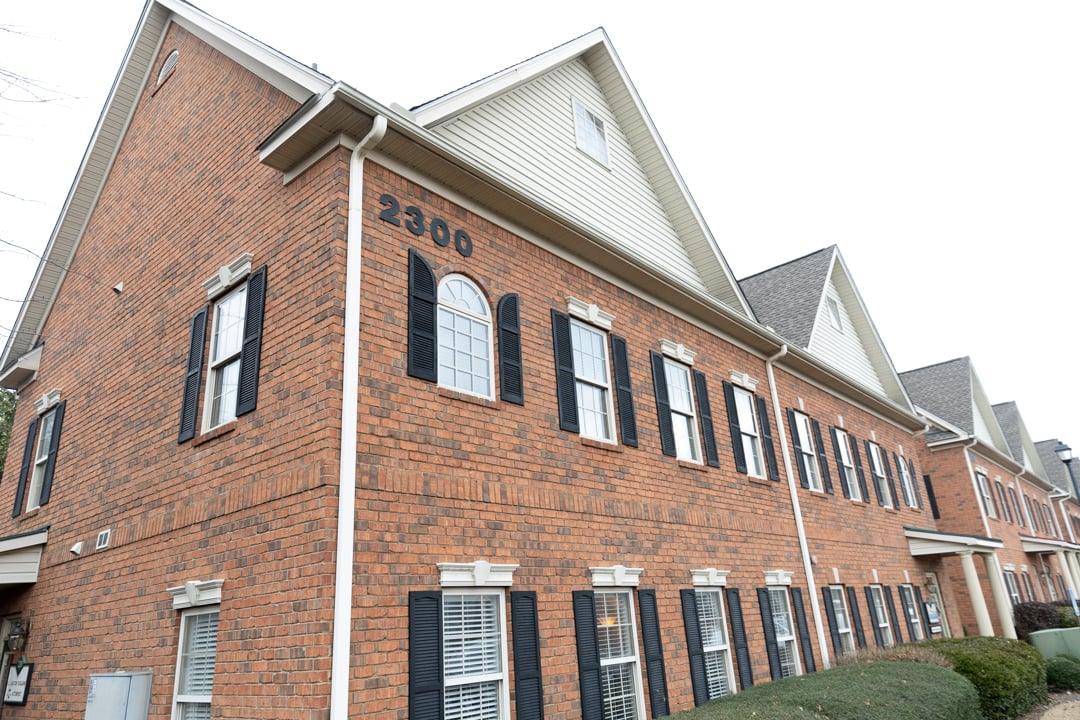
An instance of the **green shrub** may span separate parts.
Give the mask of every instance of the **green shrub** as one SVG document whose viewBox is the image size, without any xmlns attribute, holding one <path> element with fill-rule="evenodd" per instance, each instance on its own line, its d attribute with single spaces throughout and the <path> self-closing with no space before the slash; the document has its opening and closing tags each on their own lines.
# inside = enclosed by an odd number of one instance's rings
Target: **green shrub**
<svg viewBox="0 0 1080 720">
<path fill-rule="evenodd" d="M 1058 692 L 1080 690 L 1080 660 L 1072 656 L 1066 655 L 1059 655 L 1047 661 L 1047 681 L 1049 689 Z"/>
<path fill-rule="evenodd" d="M 755 686 L 728 698 L 708 703 L 694 710 L 673 716 L 682 720 L 981 720 L 978 695 L 970 681 L 948 669 L 928 663 L 896 662 L 849 663 L 830 670 Z"/>
<path fill-rule="evenodd" d="M 1043 630 L 1063 627 L 1062 622 L 1063 618 L 1060 609 L 1049 603 L 1035 602 L 1019 603 L 1014 608 L 1014 623 L 1018 638 L 1025 641 L 1029 639 L 1030 633 Z"/>
<path fill-rule="evenodd" d="M 1036 649 L 1022 641 L 991 637 L 972 638 L 930 641 L 921 645 L 937 650 L 953 663 L 954 670 L 970 680 L 979 693 L 982 712 L 987 720 L 1012 720 L 1045 701 L 1047 697 L 1046 664 Z"/>
<path fill-rule="evenodd" d="M 1064 628 L 1076 627 L 1080 626 L 1080 622 L 1076 616 L 1071 605 L 1071 604 L 1063 606 L 1056 606 L 1059 616 L 1060 623 L 1057 627 Z"/>
<path fill-rule="evenodd" d="M 909 662 L 930 664 L 949 669 L 953 667 L 952 662 L 936 650 L 921 644 L 902 644 L 887 649 L 875 648 L 861 649 L 833 659 L 834 664 L 838 666 L 854 664 L 860 664 L 880 662 Z"/>
</svg>

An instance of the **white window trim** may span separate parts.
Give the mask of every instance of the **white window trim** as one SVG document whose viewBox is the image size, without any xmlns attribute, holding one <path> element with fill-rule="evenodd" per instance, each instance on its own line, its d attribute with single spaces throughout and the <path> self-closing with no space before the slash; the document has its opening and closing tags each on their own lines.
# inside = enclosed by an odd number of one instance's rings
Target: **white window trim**
<svg viewBox="0 0 1080 720">
<path fill-rule="evenodd" d="M 511 587 L 513 583 L 513 573 L 519 568 L 519 564 L 493 564 L 483 560 L 466 563 L 443 562 L 437 564 L 440 574 L 440 583 L 442 588 L 456 588 Z"/>
<path fill-rule="evenodd" d="M 592 106 L 576 97 L 572 97 L 572 104 L 571 108 L 575 142 L 575 147 L 585 155 L 604 168 L 610 170 L 611 152 L 610 140 L 608 136 L 609 123 L 601 114 L 595 111 Z M 578 125 L 577 111 L 579 106 L 587 113 L 600 120 L 603 125 L 603 138 L 605 147 L 604 158 L 597 157 L 588 148 L 584 147 L 581 135 L 581 130 Z"/>
<path fill-rule="evenodd" d="M 629 620 L 634 654 L 631 661 L 630 656 L 600 660 L 601 668 L 612 665 L 632 664 L 632 676 L 634 680 L 637 711 L 637 717 L 641 720 L 646 718 L 642 677 L 641 655 L 637 627 L 634 593 L 629 590 L 620 588 L 621 589 L 602 589 L 594 592 L 594 608 L 595 606 L 595 596 L 602 594 L 613 594 L 624 593 L 628 598 Z M 602 701 L 603 703 L 603 695 L 601 691 Z"/>
<path fill-rule="evenodd" d="M 752 394 L 756 392 L 758 382 L 748 374 L 742 371 L 732 370 L 730 374 L 730 380 L 733 385 L 739 386 L 748 391 Z"/>
<path fill-rule="evenodd" d="M 800 462 L 806 476 L 810 491 L 814 492 L 823 493 L 824 489 L 823 481 L 818 464 L 818 457 L 816 444 L 809 416 L 803 412 L 792 410 L 796 426 L 794 430 L 800 441 L 801 448 L 798 452 L 802 456 L 796 459 Z"/>
<path fill-rule="evenodd" d="M 846 630 L 840 628 L 836 616 L 836 599 L 835 595 L 833 596 L 834 616 L 833 621 L 837 628 L 837 634 L 841 636 L 847 635 L 851 644 L 851 652 L 855 652 L 858 648 L 853 630 L 851 613 L 848 606 L 845 587 L 841 584 L 831 584 L 827 586 L 830 592 L 836 591 L 839 595 L 841 605 L 844 611 L 848 626 Z M 843 640 L 840 645 L 843 647 Z"/>
<path fill-rule="evenodd" d="M 183 610 L 188 608 L 215 605 L 219 605 L 221 601 L 221 590 L 224 582 L 223 578 L 203 581 L 187 581 L 182 585 L 166 589 L 172 599 L 172 607 L 176 610 Z"/>
<path fill-rule="evenodd" d="M 725 593 L 726 577 L 728 573 L 724 572 L 723 581 L 724 585 L 696 587 L 695 592 L 706 593 L 713 593 L 717 595 L 720 614 L 719 622 L 723 626 L 726 645 L 707 645 L 702 641 L 702 653 L 725 651 L 725 668 L 729 692 L 727 696 L 737 694 L 738 690 L 735 677 L 732 646 L 729 627 Z M 700 619 L 697 626 L 700 635 L 702 631 Z"/>
<path fill-rule="evenodd" d="M 914 481 L 908 469 L 907 460 L 901 452 L 898 456 L 899 460 L 899 470 L 901 477 L 901 486 L 905 504 L 910 508 L 917 508 L 918 506 L 915 498 Z"/>
<path fill-rule="evenodd" d="M 453 392 L 492 401 L 495 399 L 494 340 L 494 315 L 491 304 L 480 286 L 468 276 L 461 273 L 451 273 L 439 280 L 436 286 L 436 326 L 438 326 L 438 314 L 443 307 L 449 312 L 463 316 L 486 324 L 487 328 L 488 368 L 488 394 L 477 393 L 452 386 L 437 380 L 437 385 Z M 456 307 L 446 306 L 439 300 L 439 291 L 445 282 L 453 279 L 461 279 L 474 288 L 484 304 L 487 311 L 487 317 L 482 317 Z M 438 378 L 439 361 L 437 356 L 441 349 L 436 341 L 436 377 Z"/>
<path fill-rule="evenodd" d="M 784 638 L 783 642 L 791 641 L 792 654 L 795 670 L 795 677 L 801 676 L 803 672 L 798 631 L 791 601 L 790 586 L 790 572 L 786 584 L 772 583 L 767 583 L 767 591 L 771 589 L 778 589 L 783 590 L 791 632 L 790 638 Z M 772 598 L 770 594 L 770 620 L 774 622 L 774 635 L 775 633 L 775 621 L 771 614 L 776 612 L 772 602 Z M 780 636 L 776 634 L 777 649 L 781 641 Z M 766 573 L 767 578 L 770 573 Z"/>
<path fill-rule="evenodd" d="M 904 608 L 905 614 L 911 625 L 918 628 L 921 635 L 920 640 L 928 640 L 927 629 L 923 627 L 921 609 L 918 604 L 918 600 L 913 587 L 910 583 L 904 583 L 899 586 L 900 590 L 901 603 Z M 915 642 L 915 638 L 911 638 L 909 642 Z M 911 609 L 914 612 L 909 612 L 909 604 Z"/>
<path fill-rule="evenodd" d="M 36 433 L 33 444 L 33 463 L 30 469 L 30 477 L 26 492 L 26 513 L 38 509 L 41 505 L 41 492 L 44 482 L 53 435 L 55 435 L 55 404 L 39 415 L 37 422 Z M 45 420 L 51 416 L 54 424 L 49 427 L 49 432 L 46 436 Z"/>
<path fill-rule="evenodd" d="M 213 411 L 213 398 L 214 374 L 218 369 L 226 366 L 232 362 L 241 362 L 243 343 L 241 338 L 240 348 L 236 353 L 215 362 L 213 358 L 217 341 L 215 332 L 218 319 L 217 312 L 219 304 L 243 289 L 245 293 L 244 304 L 244 313 L 246 318 L 248 298 L 246 294 L 246 285 L 238 281 L 225 291 L 218 294 L 210 307 L 206 330 L 210 333 L 210 348 L 207 358 L 207 367 L 204 393 L 201 432 L 206 433 L 231 422 L 236 419 L 236 408 L 232 408 L 231 418 L 215 424 L 212 419 Z"/>
<path fill-rule="evenodd" d="M 700 465 L 704 465 L 701 434 L 698 417 L 696 392 L 692 367 L 688 364 L 669 358 L 665 358 L 665 378 L 669 399 L 669 409 L 673 425 L 676 415 L 689 419 L 693 429 L 692 452 L 690 457 L 683 457 L 678 455 L 678 449 L 676 444 L 676 456 L 678 460 Z M 686 374 L 687 385 L 690 397 L 690 408 L 688 413 L 675 409 L 671 401 L 669 366 L 682 366 L 678 368 Z"/>
<path fill-rule="evenodd" d="M 45 414 L 60 403 L 61 397 L 61 390 L 57 389 L 52 389 L 36 400 L 34 405 L 36 414 L 40 416 Z"/>
<path fill-rule="evenodd" d="M 508 653 L 508 635 L 505 591 L 479 588 L 452 587 L 442 592 L 452 595 L 493 595 L 497 597 L 500 628 L 500 672 L 481 675 L 469 675 L 452 678 L 443 677 L 444 687 L 452 687 L 496 681 L 499 683 L 499 720 L 509 720 L 510 716 Z M 444 632 L 443 618 L 440 612 L 440 633 Z M 445 704 L 445 697 L 439 701 Z"/>
<path fill-rule="evenodd" d="M 612 330 L 615 315 L 604 311 L 595 304 L 586 302 L 569 296 L 566 297 L 568 312 L 570 316 L 607 331 Z"/>
<path fill-rule="evenodd" d="M 872 620 L 876 623 L 879 630 L 883 635 L 885 630 L 889 630 L 889 641 L 884 647 L 893 647 L 897 644 L 895 631 L 892 627 L 888 611 L 887 602 L 883 587 L 879 584 L 871 584 L 871 593 L 880 599 L 881 613 L 878 612 L 876 604 L 872 603 L 870 608 Z"/>
<path fill-rule="evenodd" d="M 682 343 L 677 343 L 668 339 L 662 339 L 660 342 L 661 354 L 677 362 L 692 368 L 696 357 L 696 352 L 689 349 Z"/>
<path fill-rule="evenodd" d="M 691 570 L 692 583 L 695 587 L 710 588 L 722 588 L 727 586 L 727 578 L 730 572 L 726 570 L 719 570 L 715 568 L 705 568 L 703 569 Z"/>
<path fill-rule="evenodd" d="M 886 500 L 885 507 L 889 508 L 898 509 L 897 499 L 893 497 L 884 463 L 888 461 L 884 456 L 884 450 L 874 441 L 870 441 L 869 445 L 871 449 L 870 465 L 871 472 L 877 482 L 875 484 L 881 488 L 882 496 Z"/>
<path fill-rule="evenodd" d="M 573 318 L 570 320 L 571 326 L 576 325 L 587 330 L 601 335 L 604 352 L 604 373 L 606 384 L 601 385 L 592 380 L 579 376 L 575 364 L 575 402 L 577 402 L 577 383 L 581 382 L 587 385 L 600 388 L 604 391 L 606 409 L 610 436 L 605 438 L 587 434 L 584 429 L 584 423 L 580 422 L 580 406 L 578 406 L 579 416 L 579 434 L 583 437 L 613 445 L 617 445 L 617 433 L 615 412 L 614 407 L 612 369 L 609 334 L 604 328 Z M 573 335 L 571 331 L 571 351 L 573 354 Z"/>
<path fill-rule="evenodd" d="M 847 431 L 841 427 L 835 428 L 836 438 L 840 446 L 841 466 L 838 470 L 847 482 L 851 496 L 850 500 L 854 502 L 863 502 L 866 500 L 862 496 L 861 486 L 859 485 L 857 471 L 855 466 L 850 443 L 850 437 Z"/>
<path fill-rule="evenodd" d="M 833 297 L 826 295 L 825 299 L 826 305 L 826 309 L 830 324 L 834 329 L 841 333 L 844 332 L 841 313 L 838 301 Z"/>
<path fill-rule="evenodd" d="M 1010 600 L 1014 606 L 1022 602 L 1022 598 L 1017 581 L 1015 571 L 1011 569 L 1003 570 L 1003 578 Z"/>
<path fill-rule="evenodd" d="M 738 404 L 738 394 L 742 393 L 748 397 L 753 427 L 748 430 L 739 421 L 740 440 L 750 439 L 757 458 L 757 464 L 761 469 L 760 473 L 750 471 L 750 464 L 747 462 L 747 476 L 759 479 L 766 479 L 768 471 L 767 463 L 762 443 L 761 420 L 758 411 L 754 392 L 734 384 L 733 391 L 736 395 L 736 409 Z M 743 447 L 745 455 L 745 441 Z"/>
<path fill-rule="evenodd" d="M 197 615 L 213 613 L 220 613 L 220 608 L 218 604 L 194 607 L 183 610 L 181 614 L 178 640 L 177 657 L 174 673 L 174 687 L 172 695 L 171 712 L 172 720 L 179 720 L 179 707 L 181 703 L 203 703 L 212 705 L 213 694 L 207 695 L 179 695 L 179 689 L 181 677 L 183 654 L 187 624 L 190 618 Z M 215 644 L 215 663 L 217 654 L 217 638 Z M 220 614 L 219 615 L 219 631 L 220 629 Z"/>
<path fill-rule="evenodd" d="M 636 568 L 619 565 L 600 567 L 590 567 L 593 587 L 620 587 L 624 588 L 637 587 L 640 581 L 640 576 L 644 572 L 643 568 Z"/>
<path fill-rule="evenodd" d="M 207 292 L 208 299 L 213 301 L 231 291 L 235 285 L 246 279 L 251 273 L 253 255 L 249 253 L 244 253 L 227 265 L 221 266 L 216 273 L 203 283 L 203 287 Z"/>
<path fill-rule="evenodd" d="M 982 504 L 988 518 L 997 519 L 996 505 L 993 500 L 988 477 L 983 471 L 976 469 L 975 475 L 976 477 L 976 484 L 979 491 Z"/>
<path fill-rule="evenodd" d="M 780 586 L 787 587 L 792 584 L 793 572 L 782 570 L 773 570 L 764 572 L 765 582 L 766 586 Z"/>
</svg>

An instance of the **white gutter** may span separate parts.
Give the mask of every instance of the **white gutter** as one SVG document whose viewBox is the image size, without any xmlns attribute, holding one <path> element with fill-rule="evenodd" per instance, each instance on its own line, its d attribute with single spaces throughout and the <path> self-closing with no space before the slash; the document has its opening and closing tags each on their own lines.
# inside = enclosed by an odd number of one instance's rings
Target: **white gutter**
<svg viewBox="0 0 1080 720">
<path fill-rule="evenodd" d="M 1057 503 L 1061 516 L 1062 523 L 1067 529 L 1071 542 L 1076 543 L 1077 540 L 1070 521 L 1069 516 L 1064 507 L 1064 503 L 1071 498 L 1071 494 L 1059 490 L 1060 494 L 1052 493 L 1050 496 L 1051 499 L 1058 499 Z"/>
<path fill-rule="evenodd" d="M 978 506 L 986 537 L 991 537 L 991 533 L 983 498 L 979 489 L 974 468 L 971 459 L 969 450 L 978 443 L 978 439 L 972 439 L 970 443 L 963 446 L 964 457 L 968 470 L 977 505 Z"/>
<path fill-rule="evenodd" d="M 783 415 L 775 380 L 774 363 L 788 354 L 788 344 L 783 344 L 778 352 L 766 359 L 766 370 L 774 413 L 777 420 L 783 461 L 797 532 L 804 571 L 807 581 L 809 598 L 822 660 L 823 670 L 831 667 L 830 657 L 817 596 L 817 587 L 815 579 L 798 496 L 798 490 L 794 478 L 787 440 L 787 434 L 784 430 Z"/>
<path fill-rule="evenodd" d="M 377 115 L 369 132 L 356 146 L 350 156 L 346 248 L 346 269 L 341 437 L 335 565 L 335 584 L 330 699 L 330 720 L 346 720 L 349 716 L 349 694 L 350 660 L 355 514 L 359 356 L 361 302 L 363 165 L 366 154 L 384 138 L 388 122 L 383 115 Z"/>
</svg>

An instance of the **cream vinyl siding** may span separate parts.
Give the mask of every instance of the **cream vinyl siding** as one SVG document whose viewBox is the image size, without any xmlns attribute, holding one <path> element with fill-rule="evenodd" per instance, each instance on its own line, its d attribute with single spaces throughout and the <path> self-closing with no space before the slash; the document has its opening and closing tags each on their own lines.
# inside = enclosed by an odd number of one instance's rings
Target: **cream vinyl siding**
<svg viewBox="0 0 1080 720">
<path fill-rule="evenodd" d="M 584 57 L 578 57 L 521 86 L 493 98 L 432 129 L 468 153 L 478 157 L 546 201 L 556 205 L 582 223 L 595 228 L 630 254 L 642 258 L 647 264 L 679 278 L 696 289 L 707 290 L 701 276 L 676 231 Z M 608 148 L 608 163 L 606 167 L 576 146 L 573 100 L 577 99 L 604 122 Z"/>
<path fill-rule="evenodd" d="M 828 303 L 823 301 L 820 305 L 808 350 L 864 386 L 882 395 L 888 395 L 879 374 L 866 349 L 863 339 L 872 337 L 872 329 L 860 318 L 858 322 L 848 309 L 848 303 L 836 282 L 837 268 L 835 267 L 825 290 L 825 296 L 834 300 L 839 307 L 842 329 L 836 329 L 829 315 Z"/>
<path fill-rule="evenodd" d="M 37 545 L 9 551 L 0 555 L 0 586 L 15 584 L 33 583 L 37 581 L 43 545 Z"/>
</svg>

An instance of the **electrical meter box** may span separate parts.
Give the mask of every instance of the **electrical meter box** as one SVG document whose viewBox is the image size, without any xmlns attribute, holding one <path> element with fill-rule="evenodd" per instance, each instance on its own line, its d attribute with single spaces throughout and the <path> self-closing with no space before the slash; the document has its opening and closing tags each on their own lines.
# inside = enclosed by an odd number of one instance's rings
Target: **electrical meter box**
<svg viewBox="0 0 1080 720">
<path fill-rule="evenodd" d="M 148 670 L 138 672 L 121 672 L 91 675 L 86 704 L 85 720 L 146 720 L 148 715 L 152 674 Z"/>
</svg>

